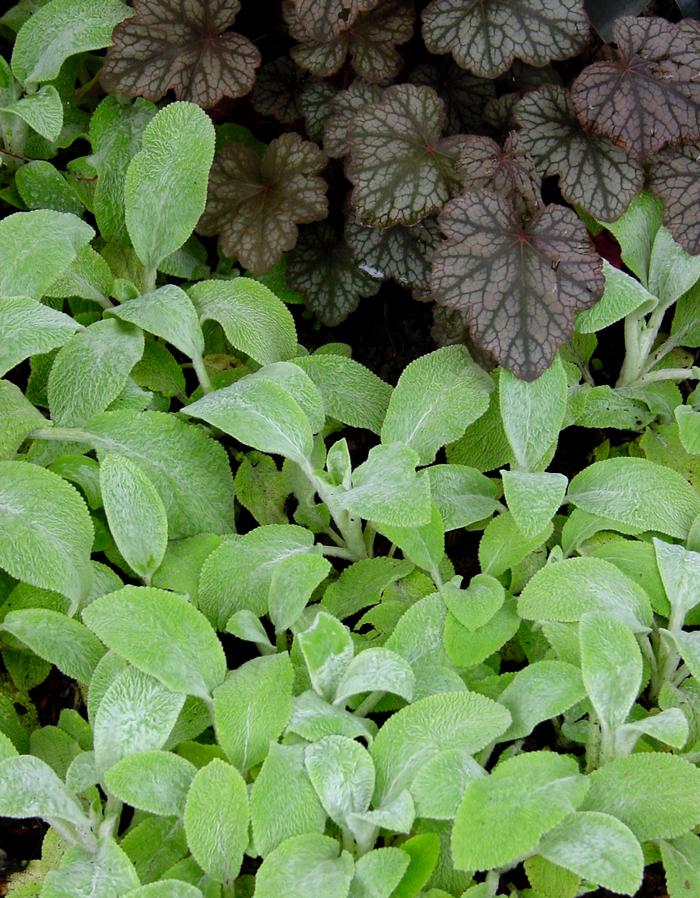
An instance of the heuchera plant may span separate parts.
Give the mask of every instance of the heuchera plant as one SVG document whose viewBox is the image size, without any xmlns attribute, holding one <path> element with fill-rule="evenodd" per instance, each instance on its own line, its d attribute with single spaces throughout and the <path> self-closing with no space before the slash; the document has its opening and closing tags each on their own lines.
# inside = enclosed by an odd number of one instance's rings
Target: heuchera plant
<svg viewBox="0 0 700 898">
<path fill-rule="evenodd" d="M 693 350 L 700 346 L 700 255 L 695 255 L 698 222 L 682 179 L 693 185 L 698 24 L 622 18 L 614 42 L 566 88 L 548 83 L 519 94 L 549 71 L 527 69 L 579 53 L 590 36 L 581 3 L 517 4 L 482 4 L 432 0 L 421 13 L 426 47 L 455 61 L 426 64 L 395 85 L 414 7 L 403 2 L 290 2 L 282 7 L 293 40 L 292 59 L 261 68 L 257 103 L 307 120 L 306 137 L 287 132 L 263 144 L 240 125 L 218 124 L 201 108 L 246 92 L 261 59 L 249 38 L 230 30 L 240 9 L 234 2 L 142 3 L 24 0 L 0 19 L 17 40 L 2 76 L 3 202 L 23 209 L 0 219 L 0 817 L 46 821 L 41 857 L 11 878 L 10 895 L 20 898 L 495 898 L 569 898 L 601 889 L 637 894 L 647 865 L 662 863 L 670 898 L 700 894 L 700 392 Z M 318 317 L 338 321 L 386 275 L 456 312 L 438 321 L 450 344 L 417 358 L 391 386 L 352 358 L 346 343 L 303 349 L 287 303 L 301 290 Z M 587 466 L 565 475 L 554 461 L 561 434 L 573 426 L 604 432 Z M 55 668 L 74 686 L 74 704 L 46 725 L 31 697 Z M 325 162 L 346 154 L 351 211 L 343 238 L 327 211 L 324 172 L 336 194 L 340 175 Z M 597 358 L 597 333 L 619 324 L 619 373 Z M 455 122 L 484 122 L 470 95 L 510 132 L 469 135 Z M 615 236 L 624 268 L 600 259 L 588 234 Z M 449 547 L 464 533 L 479 547 L 470 571 Z M 553 174 L 569 203 L 544 201 L 539 178 Z M 292 69 L 297 63 L 317 76 L 362 74 L 345 89 Z M 65 161 L 58 153 L 87 135 L 90 153 Z M 223 255 L 216 263 L 196 234 L 217 234 Z M 453 78 L 444 100 L 426 82 Z M 502 363 L 489 373 L 474 360 L 478 352 Z M 92 92 L 100 78 L 113 93 L 95 104 Z M 500 91 L 507 70 L 516 96 Z M 309 136 L 328 134 L 326 153 Z M 170 89 L 181 99 L 155 106 Z M 104 67 L 92 51 L 109 46 Z"/>
</svg>

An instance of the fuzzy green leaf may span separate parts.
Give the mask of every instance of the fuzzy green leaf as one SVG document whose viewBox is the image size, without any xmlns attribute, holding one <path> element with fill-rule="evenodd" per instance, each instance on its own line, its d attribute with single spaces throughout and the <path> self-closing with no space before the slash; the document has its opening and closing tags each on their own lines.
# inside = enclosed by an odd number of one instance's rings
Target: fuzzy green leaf
<svg viewBox="0 0 700 898">
<path fill-rule="evenodd" d="M 64 111 L 60 96 L 53 85 L 44 85 L 37 93 L 26 96 L 7 106 L 0 107 L 0 113 L 10 114 L 19 117 L 34 130 L 49 141 L 57 140 L 63 127 Z"/>
<path fill-rule="evenodd" d="M 142 578 L 149 581 L 162 562 L 167 547 L 168 537 L 167 515 L 161 498 L 152 482 L 138 465 L 125 456 L 108 453 L 100 463 L 100 488 L 109 527 L 119 550 L 132 570 Z"/>
<path fill-rule="evenodd" d="M 226 671 L 226 663 L 222 648 L 206 618 L 181 596 L 153 588 L 128 586 L 120 590 L 99 598 L 82 611 L 85 622 L 103 642 L 142 671 L 155 677 L 169 689 L 209 699 L 210 692 L 223 681 Z"/>
<path fill-rule="evenodd" d="M 180 287 L 169 284 L 128 301 L 110 310 L 110 315 L 114 315 L 123 321 L 128 322 L 165 340 L 191 359 L 200 357 L 204 350 L 204 338 L 202 334 L 196 309 L 187 294 Z"/>
<path fill-rule="evenodd" d="M 206 203 L 207 180 L 214 155 L 215 134 L 213 125 L 207 115 L 194 105 L 180 102 L 171 104 L 158 112 L 144 129 L 141 149 L 133 158 L 127 170 L 124 188 L 126 227 L 137 255 L 147 269 L 155 270 L 160 262 L 183 245 L 193 231 Z"/>
<path fill-rule="evenodd" d="M 60 477 L 38 466 L 22 461 L 0 462 L 0 566 L 17 579 L 67 596 L 75 603 L 86 597 L 92 584 L 92 571 L 89 562 L 93 539 L 93 526 L 86 506 L 76 489 Z"/>
<path fill-rule="evenodd" d="M 46 819 L 58 818 L 74 824 L 84 831 L 89 829 L 89 823 L 77 801 L 49 766 L 38 758 L 26 755 L 16 755 L 0 762 L 0 811 L 4 817 L 18 818 L 39 817 Z"/>
<path fill-rule="evenodd" d="M 700 513 L 700 496 L 679 473 L 643 458 L 614 458 L 594 463 L 575 476 L 569 486 L 568 497 L 576 507 L 625 525 L 631 525 L 685 539 L 693 521 Z M 662 504 L 658 502 L 659 494 L 666 498 Z"/>
<path fill-rule="evenodd" d="M 545 472 L 530 473 L 516 470 L 501 472 L 505 498 L 509 509 L 519 530 L 528 538 L 534 537 L 546 527 L 555 515 L 563 500 L 567 485 L 567 478 L 561 474 Z"/>
<path fill-rule="evenodd" d="M 105 785 L 113 795 L 130 805 L 153 814 L 168 816 L 181 816 L 184 810 L 186 795 L 196 771 L 195 765 L 171 752 L 152 750 L 128 755 L 108 770 L 105 777 Z"/>
<path fill-rule="evenodd" d="M 508 730 L 500 737 L 499 742 L 522 738 L 529 735 L 538 724 L 562 714 L 575 704 L 583 699 L 586 693 L 579 670 L 574 666 L 561 661 L 545 660 L 532 663 L 516 673 L 513 679 L 498 697 L 498 702 L 508 709 L 511 713 L 513 721 Z"/>
<path fill-rule="evenodd" d="M 23 25 L 18 32 L 12 55 L 12 69 L 15 76 L 24 83 L 50 81 L 57 77 L 64 61 L 72 55 L 109 46 L 114 27 L 130 15 L 130 8 L 118 0 L 52 0 L 35 12 Z"/>
<path fill-rule="evenodd" d="M 246 784 L 242 777 L 234 767 L 218 759 L 214 759 L 196 774 L 188 791 L 183 820 L 188 846 L 200 866 L 216 882 L 229 883 L 235 880 L 239 873 L 244 851 L 248 843 L 249 805 Z"/>
<path fill-rule="evenodd" d="M 322 895 L 326 898 L 347 898 L 354 866 L 351 855 L 344 851 L 340 854 L 337 841 L 323 835 L 307 834 L 291 838 L 280 844 L 263 862 L 256 876 L 256 898 L 277 898 L 281 893 L 290 898 L 308 898 L 309 894 Z"/>
</svg>

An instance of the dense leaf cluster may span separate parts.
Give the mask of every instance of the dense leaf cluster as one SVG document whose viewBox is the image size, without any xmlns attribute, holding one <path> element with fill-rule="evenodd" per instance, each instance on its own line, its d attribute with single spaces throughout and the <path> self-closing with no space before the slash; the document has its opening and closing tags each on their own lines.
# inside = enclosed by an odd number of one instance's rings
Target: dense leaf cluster
<svg viewBox="0 0 700 898">
<path fill-rule="evenodd" d="M 579 0 L 533 3 L 432 0 L 421 8 L 420 43 L 414 5 L 400 0 L 286 0 L 278 11 L 294 42 L 290 55 L 261 60 L 244 4 L 222 0 L 122 4 L 119 0 L 23 0 L 0 17 L 10 61 L 0 60 L 2 166 L 0 261 L 0 818 L 45 820 L 42 852 L 8 884 L 12 898 L 537 898 L 574 898 L 600 888 L 634 896 L 648 864 L 662 864 L 670 898 L 700 895 L 700 387 L 700 254 L 695 254 L 697 23 L 649 17 L 617 20 L 615 47 L 595 44 Z M 323 342 L 312 353 L 300 343 L 293 307 L 302 300 L 322 321 L 339 322 L 387 278 L 440 305 L 435 324 L 447 345 L 415 358 L 391 385 L 354 359 L 347 343 Z M 254 83 L 251 103 L 295 128 L 279 134 L 227 120 Z M 70 696 L 51 718 L 35 699 L 54 677 Z M 567 464 L 561 450 L 572 432 L 593 448 Z M 597 337 L 612 326 L 621 343 L 612 364 Z M 595 253 L 592 237 L 620 249 L 616 266 Z"/>
</svg>

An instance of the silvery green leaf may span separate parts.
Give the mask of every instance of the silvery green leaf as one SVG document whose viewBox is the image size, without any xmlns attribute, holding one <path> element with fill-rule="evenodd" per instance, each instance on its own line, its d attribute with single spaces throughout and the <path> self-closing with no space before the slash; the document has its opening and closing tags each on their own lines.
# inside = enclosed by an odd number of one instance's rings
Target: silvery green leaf
<svg viewBox="0 0 700 898">
<path fill-rule="evenodd" d="M 75 427 L 83 424 L 87 419 L 104 411 L 120 394 L 126 385 L 129 374 L 143 354 L 144 344 L 143 333 L 137 328 L 112 319 L 97 321 L 73 336 L 61 347 L 52 365 L 48 381 L 48 393 L 49 407 L 52 419 L 57 425 Z"/>
<path fill-rule="evenodd" d="M 519 530 L 511 513 L 507 512 L 495 516 L 487 525 L 479 545 L 479 560 L 483 572 L 498 577 L 506 571 L 513 568 L 544 544 L 549 538 L 554 527 L 551 522 L 539 533 L 532 537 L 527 537 Z"/>
<path fill-rule="evenodd" d="M 428 468 L 432 499 L 438 507 L 445 531 L 460 529 L 493 516 L 497 507 L 497 493 L 495 483 L 475 468 L 459 464 L 437 464 Z"/>
<path fill-rule="evenodd" d="M 524 471 L 537 470 L 542 464 L 546 466 L 553 447 L 557 441 L 565 417 L 567 398 L 567 376 L 561 360 L 557 357 L 547 370 L 534 381 L 520 380 L 508 371 L 502 371 L 500 376 L 499 399 L 503 427 L 514 454 L 515 464 Z"/>
<path fill-rule="evenodd" d="M 348 668 L 354 653 L 352 638 L 348 629 L 338 619 L 320 610 L 309 628 L 298 634 L 298 643 L 314 689 L 320 696 L 330 701 L 334 698 L 339 684 Z"/>
<path fill-rule="evenodd" d="M 263 761 L 267 753 L 270 743 L 277 740 L 291 716 L 292 702 L 293 670 L 288 654 L 280 653 L 252 659 L 229 673 L 224 683 L 214 690 L 214 724 L 218 741 L 231 762 L 241 771 L 245 772 Z"/>
<path fill-rule="evenodd" d="M 579 773 L 578 765 L 573 758 L 546 751 L 524 752 L 500 763 L 488 777 L 474 779 L 467 787 L 457 812 L 452 837 L 452 852 L 455 865 L 458 869 L 485 870 L 507 864 L 535 851 L 541 838 L 580 806 L 588 790 L 588 780 Z"/>
<path fill-rule="evenodd" d="M 173 693 L 152 677 L 132 667 L 127 667 L 111 680 L 93 714 L 95 760 L 98 772 L 102 773 L 129 754 L 163 748 L 185 702 L 185 695 Z"/>
<path fill-rule="evenodd" d="M 515 470 L 509 471 L 501 471 L 505 498 L 509 509 L 518 528 L 527 538 L 531 538 L 542 532 L 552 519 L 563 501 L 568 481 L 563 474 L 548 472 L 530 472 Z"/>
<path fill-rule="evenodd" d="M 492 385 L 490 378 L 475 364 L 464 346 L 456 345 L 442 348 L 410 363 L 403 372 L 391 396 L 381 433 L 383 443 L 399 442 L 417 451 L 422 465 L 433 462 L 438 449 L 462 436 L 466 427 L 483 414 L 486 410 Z"/>
<path fill-rule="evenodd" d="M 589 611 L 582 616 L 579 627 L 579 635 L 581 650 L 581 667 L 585 688 L 604 729 L 609 732 L 615 730 L 624 723 L 641 689 L 643 673 L 643 667 L 641 651 L 633 633 L 617 616 L 605 611 Z"/>
<path fill-rule="evenodd" d="M 261 451 L 281 455 L 304 466 L 313 449 L 313 434 L 310 422 L 299 405 L 285 389 L 276 382 L 258 379 L 248 376 L 227 387 L 215 391 L 187 406 L 184 411 L 189 415 L 205 420 L 242 442 Z"/>
<path fill-rule="evenodd" d="M 432 512 L 430 521 L 420 526 L 396 526 L 384 525 L 379 527 L 380 532 L 400 548 L 404 556 L 422 569 L 432 574 L 435 580 L 440 565 L 445 555 L 445 544 L 444 529 L 437 505 L 432 502 Z"/>
<path fill-rule="evenodd" d="M 32 585 L 64 594 L 75 603 L 86 597 L 92 584 L 93 574 L 90 564 L 90 554 L 94 536 L 92 522 L 85 504 L 77 490 L 56 474 L 24 461 L 0 461 L 0 566 L 13 576 Z"/>
<path fill-rule="evenodd" d="M 382 594 L 388 586 L 409 574 L 414 568 L 413 564 L 406 560 L 378 556 L 370 559 L 363 559 L 345 568 L 337 579 L 331 582 L 325 589 L 321 603 L 322 607 L 338 618 L 343 619 L 365 608 L 380 602 Z"/>
<path fill-rule="evenodd" d="M 685 892 L 691 894 L 700 890 L 700 839 L 694 834 L 688 834 L 671 840 L 663 840 L 659 844 L 669 895 L 680 896 Z"/>
<path fill-rule="evenodd" d="M 571 871 L 589 881 L 618 893 L 634 895 L 641 885 L 644 865 L 644 858 L 640 844 L 629 828 L 611 815 L 588 811 L 573 813 L 543 837 L 537 850 L 538 854 L 551 862 Z"/>
<path fill-rule="evenodd" d="M 498 741 L 508 741 L 528 736 L 538 724 L 562 714 L 585 697 L 586 693 L 578 668 L 563 661 L 545 660 L 532 663 L 518 672 L 498 697 L 498 702 L 510 711 L 512 718 L 512 723 L 508 730 L 500 737 Z"/>
<path fill-rule="evenodd" d="M 412 700 L 415 686 L 415 676 L 408 662 L 401 656 L 385 647 L 371 647 L 362 651 L 352 659 L 337 686 L 334 704 L 343 706 L 350 697 L 367 692 L 382 691 L 397 695 L 409 702 Z"/>
<path fill-rule="evenodd" d="M 647 735 L 672 747 L 680 750 L 686 745 L 689 735 L 689 726 L 687 718 L 679 708 L 670 708 L 655 714 L 650 715 L 642 719 L 628 722 L 618 729 L 615 738 L 616 752 L 621 755 L 630 753 L 638 739 L 643 735 Z"/>
<path fill-rule="evenodd" d="M 186 795 L 196 771 L 195 765 L 171 752 L 156 750 L 152 750 L 128 755 L 108 770 L 105 776 L 105 784 L 110 793 L 131 806 L 155 814 L 165 816 L 181 816 L 184 810 Z"/>
<path fill-rule="evenodd" d="M 348 898 L 389 898 L 402 879 L 410 861 L 409 856 L 398 847 L 383 847 L 371 851 L 361 857 L 357 860 Z"/>
<path fill-rule="evenodd" d="M 664 306 L 673 303 L 689 290 L 700 279 L 700 262 L 697 256 L 691 255 L 675 242 L 670 232 L 663 225 L 656 234 L 652 248 L 649 266 L 649 289 L 651 293 L 658 296 Z"/>
<path fill-rule="evenodd" d="M 665 542 L 655 538 L 653 542 L 657 564 L 671 608 L 675 627 L 681 627 L 689 611 L 700 602 L 700 553 L 691 551 L 682 546 Z"/>
<path fill-rule="evenodd" d="M 89 830 L 90 825 L 77 800 L 49 766 L 39 758 L 27 755 L 9 756 L 0 762 L 0 810 L 3 816 L 15 818 L 41 817 L 46 820 L 58 818 L 73 824 L 83 831 Z"/>
<path fill-rule="evenodd" d="M 225 631 L 235 636 L 239 639 L 256 643 L 260 647 L 264 647 L 268 649 L 274 649 L 264 628 L 259 619 L 253 612 L 246 609 L 243 609 L 233 613 L 226 624 Z"/>
<path fill-rule="evenodd" d="M 152 482 L 139 466 L 125 456 L 108 453 L 100 463 L 100 489 L 108 524 L 117 546 L 130 568 L 148 583 L 162 562 L 167 547 L 168 537 L 167 515 L 161 498 Z"/>
<path fill-rule="evenodd" d="M 339 826 L 348 826 L 348 815 L 354 812 L 363 812 L 367 810 L 374 790 L 375 774 L 373 762 L 366 749 L 357 742 L 342 736 L 329 736 L 306 747 L 305 754 L 305 767 L 321 803 L 329 817 Z"/>
<path fill-rule="evenodd" d="M 360 738 L 370 745 L 376 732 L 376 725 L 371 720 L 355 716 L 351 713 L 324 700 L 312 690 L 308 690 L 294 697 L 292 714 L 286 729 L 287 733 L 295 734 L 310 742 L 314 742 L 329 735 L 342 735 L 353 739 Z"/>
<path fill-rule="evenodd" d="M 308 898 L 309 894 L 322 895 L 326 898 L 347 898 L 355 863 L 348 852 L 340 852 L 338 842 L 326 836 L 314 834 L 305 834 L 285 840 L 265 858 L 256 876 L 256 898 L 277 898 L 281 893 L 290 898 Z"/>
<path fill-rule="evenodd" d="M 688 406 L 681 405 L 674 408 L 674 414 L 678 426 L 679 438 L 683 447 L 688 454 L 700 455 L 700 412 L 696 411 Z"/>
<path fill-rule="evenodd" d="M 200 108 L 191 103 L 175 102 L 160 110 L 144 129 L 141 150 L 134 156 L 127 170 L 124 187 L 126 226 L 137 255 L 147 269 L 155 270 L 159 263 L 185 243 L 192 233 L 205 207 L 208 177 L 214 155 L 215 133 L 210 119 Z"/>
<path fill-rule="evenodd" d="M 45 85 L 34 94 L 27 95 L 7 106 L 0 107 L 0 113 L 10 114 L 19 117 L 35 131 L 50 142 L 57 141 L 63 126 L 64 111 L 60 95 L 53 85 Z"/>
<path fill-rule="evenodd" d="M 397 797 L 404 789 L 409 788 L 422 767 L 443 750 L 457 746 L 466 755 L 473 754 L 487 745 L 507 729 L 510 723 L 510 714 L 506 709 L 482 695 L 464 692 L 433 695 L 417 701 L 395 713 L 381 728 L 371 748 L 377 775 L 375 794 L 375 804 L 383 804 Z"/>
<path fill-rule="evenodd" d="M 204 351 L 204 339 L 195 307 L 185 291 L 172 284 L 167 284 L 154 291 L 144 294 L 109 310 L 109 314 L 162 338 L 191 359 L 200 357 Z"/>
<path fill-rule="evenodd" d="M 331 570 L 331 563 L 321 555 L 305 553 L 285 558 L 272 572 L 268 601 L 268 612 L 277 632 L 282 632 L 295 624 L 309 601 L 314 591 L 327 576 Z"/>
<path fill-rule="evenodd" d="M 65 674 L 83 684 L 89 683 L 95 668 L 105 651 L 104 647 L 96 637 L 80 622 L 56 611 L 46 608 L 28 608 L 20 610 L 11 611 L 6 615 L 0 625 L 0 629 L 12 634 L 37 655 L 53 664 Z"/>
<path fill-rule="evenodd" d="M 126 586 L 120 590 L 97 599 L 83 610 L 83 620 L 105 643 L 141 670 L 155 677 L 169 689 L 209 700 L 211 690 L 223 682 L 226 672 L 226 662 L 223 651 L 214 631 L 204 616 L 180 595 L 148 587 Z"/>
<path fill-rule="evenodd" d="M 297 345 L 295 324 L 291 314 L 281 300 L 267 287 L 250 278 L 240 277 L 231 280 L 212 280 L 200 282 L 189 288 L 189 294 L 196 307 L 202 321 L 209 320 L 217 321 L 221 325 L 228 340 L 234 348 L 249 356 L 261 365 L 291 358 L 296 353 Z"/>
<path fill-rule="evenodd" d="M 472 632 L 487 624 L 500 609 L 503 605 L 506 598 L 505 590 L 500 581 L 488 574 L 476 574 L 471 579 L 468 586 L 463 589 L 459 588 L 459 577 L 445 584 L 440 590 L 440 594 L 449 610 L 459 622 L 463 626 Z"/>
<path fill-rule="evenodd" d="M 253 784 L 250 797 L 253 844 L 257 853 L 265 857 L 282 842 L 292 837 L 309 833 L 324 833 L 327 816 L 310 781 L 304 765 L 305 746 L 301 744 L 280 744 L 275 742 L 270 744 L 268 754 Z"/>
<path fill-rule="evenodd" d="M 0 371 L 2 375 L 30 356 L 47 353 L 67 342 L 75 331 L 80 329 L 80 325 L 67 315 L 31 299 L 20 296 L 7 299 L 0 299 Z"/>
<path fill-rule="evenodd" d="M 123 898 L 203 898 L 201 890 L 193 885 L 189 883 L 174 879 L 165 879 L 160 881 L 147 884 L 127 893 Z"/>
<path fill-rule="evenodd" d="M 273 576 L 278 567 L 291 558 L 312 553 L 314 541 L 311 533 L 302 527 L 285 524 L 272 524 L 253 529 L 239 538 L 222 542 L 204 561 L 199 579 L 198 598 L 198 607 L 218 629 L 224 628 L 232 613 L 239 610 L 248 610 L 259 616 L 267 613 Z M 231 568 L 237 571 L 236 579 L 229 576 Z"/>
<path fill-rule="evenodd" d="M 486 776 L 486 772 L 471 756 L 467 755 L 458 747 L 445 749 L 437 754 L 421 768 L 410 786 L 410 792 L 415 802 L 417 816 L 443 820 L 454 820 L 462 796 L 467 786 L 472 780 Z"/>
<path fill-rule="evenodd" d="M 91 227 L 73 214 L 56 212 L 51 209 L 16 213 L 5 217 L 0 223 L 0 297 L 22 297 L 41 298 L 56 280 L 69 266 L 79 251 L 89 243 L 95 233 Z"/>
<path fill-rule="evenodd" d="M 217 882 L 223 883 L 232 882 L 238 875 L 248 841 L 249 815 L 249 804 L 246 784 L 241 775 L 234 767 L 219 759 L 214 759 L 195 775 L 188 793 L 183 817 L 188 846 L 197 862 L 208 875 Z"/>
<path fill-rule="evenodd" d="M 656 531 L 685 540 L 693 521 L 700 513 L 700 496 L 678 472 L 643 458 L 623 457 L 596 462 L 579 473 L 571 480 L 567 496 L 576 507 L 619 523 Z M 662 504 L 658 502 L 659 494 L 666 498 Z"/>
<path fill-rule="evenodd" d="M 580 809 L 611 814 L 628 826 L 640 841 L 674 838 L 692 830 L 700 823 L 700 770 L 688 761 L 667 753 L 641 752 L 610 761 L 589 775 L 590 789 Z"/>
<path fill-rule="evenodd" d="M 589 309 L 578 314 L 576 321 L 576 330 L 580 333 L 595 333 L 633 313 L 641 315 L 651 312 L 658 304 L 658 298 L 651 293 L 637 280 L 604 260 L 603 271 L 605 278 L 605 291 L 600 299 Z"/>
<path fill-rule="evenodd" d="M 56 78 L 65 60 L 75 54 L 98 49 L 110 45 L 113 28 L 132 13 L 129 7 L 118 0 L 52 0 L 35 12 L 19 29 L 12 56 L 12 69 L 15 76 L 24 83 L 50 81 Z"/>
<path fill-rule="evenodd" d="M 612 564 L 599 558 L 583 557 L 567 559 L 547 565 L 536 573 L 525 586 L 518 600 L 518 613 L 526 619 L 541 620 L 578 621 L 589 611 L 606 611 L 614 615 L 634 632 L 643 632 L 652 624 L 652 614 L 648 596 L 641 587 Z"/>
<path fill-rule="evenodd" d="M 413 827 L 416 815 L 414 802 L 409 791 L 405 790 L 394 799 L 373 810 L 351 812 L 348 816 L 348 826 L 360 846 L 365 847 L 374 843 L 379 829 L 384 829 L 398 833 L 409 833 Z"/>
<path fill-rule="evenodd" d="M 94 852 L 73 845 L 63 856 L 58 870 L 51 870 L 46 875 L 42 889 L 42 898 L 111 898 L 116 894 L 123 894 L 137 887 L 139 882 L 133 865 L 120 846 L 111 838 L 102 838 Z"/>
<path fill-rule="evenodd" d="M 415 469 L 419 461 L 418 455 L 411 449 L 398 443 L 373 447 L 370 451 L 367 460 L 353 472 L 353 488 L 334 497 L 339 506 L 358 516 L 380 525 L 417 526 L 428 523 L 431 516 L 430 490 L 427 475 L 416 473 Z"/>
</svg>

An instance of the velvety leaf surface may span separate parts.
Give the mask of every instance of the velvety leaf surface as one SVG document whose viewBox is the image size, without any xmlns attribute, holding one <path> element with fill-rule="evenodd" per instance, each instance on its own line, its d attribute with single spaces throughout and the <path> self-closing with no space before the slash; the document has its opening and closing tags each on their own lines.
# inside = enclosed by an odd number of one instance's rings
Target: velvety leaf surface
<svg viewBox="0 0 700 898">
<path fill-rule="evenodd" d="M 403 84 L 387 88 L 378 102 L 366 106 L 353 120 L 349 144 L 351 157 L 346 174 L 353 184 L 352 202 L 360 221 L 371 226 L 384 228 L 397 224 L 411 225 L 439 210 L 456 190 L 458 185 L 453 166 L 456 149 L 449 140 L 440 140 L 446 119 L 444 105 L 432 88 Z"/>
<path fill-rule="evenodd" d="M 399 226 L 382 230 L 363 226 L 350 220 L 346 227 L 346 239 L 360 270 L 377 279 L 394 279 L 399 285 L 415 290 L 420 298 L 428 298 L 432 253 L 439 238 L 439 230 L 435 219 L 429 218 L 409 227 Z"/>
<path fill-rule="evenodd" d="M 550 61 L 575 55 L 583 46 L 588 36 L 589 24 L 581 0 L 552 0 L 545 5 L 532 0 L 488 0 L 484 3 L 477 0 L 433 0 L 423 13 L 423 35 L 426 46 L 433 53 L 451 53 L 458 64 L 482 77 L 493 78 L 507 70 L 515 58 L 539 67 Z"/>
<path fill-rule="evenodd" d="M 459 155 L 454 167 L 465 188 L 487 188 L 504 196 L 523 217 L 528 217 L 535 213 L 542 205 L 540 190 L 540 179 L 533 163 L 517 132 L 511 132 L 502 148 L 498 143 L 490 138 L 471 135 L 460 138 Z"/>
<path fill-rule="evenodd" d="M 525 95 L 516 108 L 515 115 L 521 127 L 520 142 L 533 159 L 538 172 L 543 177 L 558 175 L 560 188 L 565 199 L 581 207 L 598 220 L 613 221 L 621 216 L 634 196 L 640 191 L 643 183 L 643 172 L 640 164 L 628 156 L 626 152 L 606 138 L 580 125 L 570 98 L 564 89 L 555 85 L 547 85 Z"/>
<path fill-rule="evenodd" d="M 379 290 L 380 283 L 358 268 L 354 261 L 351 250 L 344 240 L 338 240 L 332 228 L 324 222 L 303 231 L 298 244 L 289 255 L 287 277 L 289 285 L 303 294 L 307 306 L 324 325 L 335 326 L 344 320 L 358 305 L 361 298 L 372 296 Z"/>
<path fill-rule="evenodd" d="M 206 108 L 213 106 L 224 97 L 239 98 L 250 91 L 261 59 L 259 52 L 251 41 L 239 34 L 227 30 L 233 23 L 240 8 L 240 0 L 134 0 L 135 15 L 123 22 L 115 29 L 101 76 L 102 84 L 106 91 L 144 97 L 156 102 L 172 89 L 178 99 L 190 101 Z"/>
<path fill-rule="evenodd" d="M 403 66 L 403 60 L 394 45 L 405 43 L 412 36 L 415 13 L 413 4 L 407 0 L 382 0 L 369 11 L 359 14 L 350 27 L 326 40 L 317 41 L 309 37 L 308 33 L 297 17 L 291 0 L 286 0 L 285 15 L 291 36 L 301 42 L 290 50 L 292 57 L 298 64 L 320 77 L 330 76 L 339 70 L 349 53 L 355 71 L 368 82 L 374 83 L 394 77 Z"/>
<path fill-rule="evenodd" d="M 663 214 L 664 222 L 671 232 L 675 240 L 689 253 L 700 254 L 700 221 L 697 214 L 698 204 L 700 204 L 700 145 L 696 143 L 685 146 L 665 149 L 651 158 L 649 187 L 663 202 L 664 209 Z"/>
<path fill-rule="evenodd" d="M 349 152 L 348 144 L 350 127 L 356 115 L 365 108 L 366 104 L 378 102 L 382 95 L 382 88 L 377 85 L 368 83 L 357 77 L 346 90 L 340 91 L 336 94 L 330 104 L 330 111 L 324 126 L 323 144 L 325 152 L 332 158 L 342 157 Z"/>
<path fill-rule="evenodd" d="M 576 112 L 581 122 L 625 149 L 634 158 L 644 158 L 672 142 L 697 138 L 700 134 L 700 24 L 689 19 L 677 25 L 655 17 L 642 18 L 622 17 L 615 24 L 614 37 L 618 50 L 618 59 L 610 61 L 597 62 L 586 68 L 572 84 L 571 95 Z"/>
<path fill-rule="evenodd" d="M 492 80 L 476 77 L 457 65 L 452 59 L 448 58 L 437 65 L 425 64 L 417 66 L 410 74 L 409 79 L 412 83 L 431 87 L 437 91 L 445 104 L 447 115 L 447 132 L 452 134 L 477 132 L 483 129 L 483 115 L 486 104 L 496 96 L 495 84 Z"/>
<path fill-rule="evenodd" d="M 198 227 L 199 232 L 206 235 L 218 234 L 223 252 L 232 259 L 236 259 L 255 274 L 262 274 L 278 260 L 281 254 L 295 245 L 298 235 L 297 224 L 317 221 L 327 216 L 326 183 L 319 175 L 326 163 L 326 157 L 315 145 L 290 132 L 272 141 L 261 159 L 250 148 L 240 144 L 227 144 L 218 152 L 211 172 L 207 205 Z"/>
<path fill-rule="evenodd" d="M 601 259 L 592 252 L 592 245 L 583 225 L 572 210 L 550 205 L 525 225 L 503 197 L 486 190 L 473 190 L 450 202 L 438 220 L 448 239 L 437 248 L 434 258 L 432 281 L 433 294 L 440 304 L 467 310 L 472 336 L 480 346 L 492 353 L 500 363 L 520 377 L 531 380 L 540 375 L 550 364 L 558 347 L 570 339 L 576 310 L 590 307 L 604 290 Z"/>
</svg>

